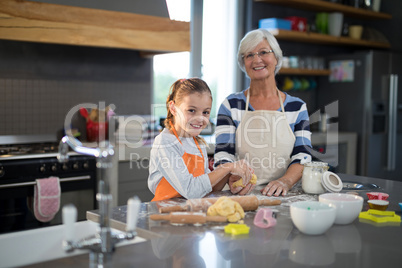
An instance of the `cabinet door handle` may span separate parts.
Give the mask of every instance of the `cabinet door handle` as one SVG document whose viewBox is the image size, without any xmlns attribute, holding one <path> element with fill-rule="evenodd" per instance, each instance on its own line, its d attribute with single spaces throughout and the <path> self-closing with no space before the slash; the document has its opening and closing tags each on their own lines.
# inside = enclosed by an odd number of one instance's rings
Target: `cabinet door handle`
<svg viewBox="0 0 402 268">
<path fill-rule="evenodd" d="M 395 170 L 396 147 L 397 125 L 398 95 L 397 97 L 398 89 L 398 75 L 391 74 L 389 80 L 389 92 L 388 115 L 388 134 L 387 132 L 388 137 L 387 160 L 387 164 L 386 168 L 389 172 Z"/>
</svg>

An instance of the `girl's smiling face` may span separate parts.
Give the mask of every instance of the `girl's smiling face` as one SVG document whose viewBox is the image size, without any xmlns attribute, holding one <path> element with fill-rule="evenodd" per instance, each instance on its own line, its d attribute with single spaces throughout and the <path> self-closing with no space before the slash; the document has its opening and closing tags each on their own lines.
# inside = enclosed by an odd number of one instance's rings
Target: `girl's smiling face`
<svg viewBox="0 0 402 268">
<path fill-rule="evenodd" d="M 171 111 L 174 116 L 174 127 L 178 135 L 184 137 L 194 137 L 199 135 L 204 128 L 208 125 L 211 109 L 212 103 L 212 99 L 210 94 L 206 92 L 202 93 L 194 93 L 183 97 L 180 103 L 176 103 L 176 104 L 172 101 L 170 102 L 169 107 Z"/>
</svg>

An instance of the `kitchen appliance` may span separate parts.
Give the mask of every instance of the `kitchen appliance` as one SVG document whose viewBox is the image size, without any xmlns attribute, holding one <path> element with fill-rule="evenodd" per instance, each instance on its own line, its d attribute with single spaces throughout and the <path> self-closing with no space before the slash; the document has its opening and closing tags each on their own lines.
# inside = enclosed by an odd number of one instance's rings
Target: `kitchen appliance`
<svg viewBox="0 0 402 268">
<path fill-rule="evenodd" d="M 59 224 L 62 224 L 61 213 L 61 208 L 66 204 L 74 204 L 78 210 L 78 220 L 86 220 L 86 211 L 96 209 L 96 162 L 94 157 L 80 155 L 74 152 L 68 152 L 70 158 L 69 162 L 63 164 L 59 163 L 57 158 L 58 150 L 58 142 L 55 136 L 49 135 L 41 135 L 35 136 L 26 135 L 22 136 L 0 136 L 0 233 L 12 232 Z M 60 201 L 60 210 L 50 222 L 41 222 L 36 219 L 33 213 L 33 207 L 32 203 L 35 183 L 37 179 L 50 177 L 51 176 L 59 177 L 60 181 L 61 194 Z"/>
<path fill-rule="evenodd" d="M 331 78 L 321 78 L 317 99 L 320 107 L 339 100 L 339 131 L 350 132 L 356 132 L 358 136 L 357 157 L 357 174 L 367 176 L 402 181 L 402 165 L 397 163 L 402 163 L 402 98 L 401 83 L 398 83 L 398 78 L 402 77 L 402 54 L 370 50 L 344 55 L 331 56 L 327 58 L 331 69 Z"/>
</svg>

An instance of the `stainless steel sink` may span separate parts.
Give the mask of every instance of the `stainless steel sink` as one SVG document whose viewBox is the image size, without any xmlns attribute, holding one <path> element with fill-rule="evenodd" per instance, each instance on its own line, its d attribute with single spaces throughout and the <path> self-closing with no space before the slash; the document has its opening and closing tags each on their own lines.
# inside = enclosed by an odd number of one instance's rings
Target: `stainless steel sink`
<svg viewBox="0 0 402 268">
<path fill-rule="evenodd" d="M 358 191 L 356 190 L 365 191 L 371 191 L 380 189 L 380 187 L 378 185 L 370 183 L 366 183 L 350 182 L 344 181 L 343 184 L 343 190 L 349 190 Z"/>
</svg>

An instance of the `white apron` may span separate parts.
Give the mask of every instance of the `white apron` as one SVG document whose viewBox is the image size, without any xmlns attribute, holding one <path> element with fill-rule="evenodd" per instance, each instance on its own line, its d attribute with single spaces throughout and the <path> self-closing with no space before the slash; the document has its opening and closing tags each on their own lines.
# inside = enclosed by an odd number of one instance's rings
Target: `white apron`
<svg viewBox="0 0 402 268">
<path fill-rule="evenodd" d="M 282 99 L 278 89 L 277 91 L 282 111 L 259 110 L 253 111 L 248 111 L 249 103 L 249 94 L 250 90 L 247 91 L 246 110 L 236 131 L 236 153 L 239 159 L 247 159 L 254 170 L 258 178 L 257 185 L 266 184 L 270 181 L 275 180 L 284 175 L 290 162 L 290 156 L 294 147 L 295 140 L 295 136 L 287 121 Z"/>
</svg>

